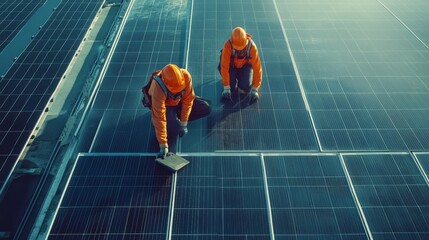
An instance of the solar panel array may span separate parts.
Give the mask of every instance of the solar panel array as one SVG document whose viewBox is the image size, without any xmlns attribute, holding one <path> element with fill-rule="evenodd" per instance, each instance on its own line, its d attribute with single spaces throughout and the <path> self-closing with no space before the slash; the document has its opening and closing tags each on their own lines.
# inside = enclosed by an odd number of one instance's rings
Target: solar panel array
<svg viewBox="0 0 429 240">
<path fill-rule="evenodd" d="M 294 53 L 321 144 L 322 149 L 327 150 L 423 150 L 429 148 L 429 110 L 426 103 L 429 99 L 429 78 L 427 48 L 378 1 L 374 0 L 354 1 L 338 1 L 324 0 L 308 4 L 295 1 L 277 1 L 284 26 L 287 30 L 289 40 Z M 420 1 L 407 2 L 407 5 L 416 7 Z"/>
<path fill-rule="evenodd" d="M 101 5 L 102 0 L 95 0 L 89 1 L 85 0 L 73 1 L 69 0 L 61 3 L 49 20 L 35 37 L 30 44 L 0 82 L 0 187 L 3 184 L 17 160 L 18 156 L 22 150 L 34 127 L 65 71 Z"/>
<path fill-rule="evenodd" d="M 68 185 L 68 189 L 57 215 L 58 221 L 53 225 L 49 239 L 76 239 L 90 236 L 94 239 L 102 238 L 121 239 L 125 236 L 129 239 L 164 239 L 166 234 L 169 207 L 171 182 L 171 174 L 157 165 L 152 161 L 148 161 L 154 157 L 145 157 L 109 156 L 105 157 L 89 156 L 80 156 L 73 175 Z"/>
<path fill-rule="evenodd" d="M 94 119 L 95 123 L 90 122 L 98 128 L 98 134 L 94 137 L 91 151 L 96 152 L 150 152 L 157 151 L 158 145 L 155 139 L 149 110 L 142 107 L 141 102 L 141 87 L 148 79 L 152 72 L 160 69 L 171 62 L 183 67 L 183 60 L 186 34 L 188 5 L 186 0 L 179 1 L 136 1 L 123 31 L 97 95 L 93 106 L 90 112 L 90 118 Z"/>
<path fill-rule="evenodd" d="M 412 24 L 426 19 L 423 14 L 408 18 L 410 8 L 393 7 L 404 3 L 379 0 L 348 1 L 258 1 L 166 1 L 142 0 L 134 3 L 84 128 L 96 132 L 89 153 L 80 155 L 49 235 L 53 239 L 95 238 L 134 239 L 422 239 L 428 238 L 428 180 L 429 164 L 427 154 L 410 152 L 414 150 L 427 151 L 429 142 L 427 98 L 429 84 L 426 66 L 429 60 L 424 44 L 425 26 Z M 158 151 L 149 111 L 140 105 L 140 89 L 151 73 L 171 62 L 187 67 L 192 75 L 196 94 L 211 101 L 213 112 L 209 117 L 190 123 L 188 135 L 179 140 L 178 151 L 192 163 L 176 174 L 170 175 L 158 169 L 149 153 Z M 219 100 L 222 88 L 217 70 L 219 52 L 234 26 L 244 26 L 256 41 L 263 64 L 264 75 L 258 104 L 249 105 L 244 99 L 235 105 L 221 104 Z M 150 179 L 158 178 L 164 179 L 158 189 L 162 194 L 152 192 L 154 184 L 140 193 L 148 198 L 155 198 L 153 210 L 160 210 L 154 222 L 150 223 L 149 213 L 134 214 L 139 204 L 147 211 L 148 205 L 139 203 L 133 205 L 138 184 L 128 185 L 140 178 Z M 428 5 L 420 0 L 411 0 L 422 9 Z M 92 162 L 100 163 L 100 169 L 87 169 Z M 71 219 L 87 219 L 84 223 L 75 224 Z M 78 179 L 86 179 L 90 182 L 77 186 Z M 91 194 L 96 187 L 101 199 Z M 131 223 L 142 227 L 132 228 Z"/>
<path fill-rule="evenodd" d="M 5 47 L 13 38 L 20 30 L 25 23 L 31 16 L 46 0 L 4 0 L 0 5 L 0 53 Z"/>
<path fill-rule="evenodd" d="M 357 208 L 347 182 L 347 180 L 341 164 L 336 155 L 330 155 L 326 156 L 305 156 L 265 157 L 265 161 L 267 172 L 268 186 L 270 191 L 270 195 L 275 235 L 276 239 L 291 239 L 327 237 L 334 239 L 366 239 L 366 233 Z"/>
</svg>

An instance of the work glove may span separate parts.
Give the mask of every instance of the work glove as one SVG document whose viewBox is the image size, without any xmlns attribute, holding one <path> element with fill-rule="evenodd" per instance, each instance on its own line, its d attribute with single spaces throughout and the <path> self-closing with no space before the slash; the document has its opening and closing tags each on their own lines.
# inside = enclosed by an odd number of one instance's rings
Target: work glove
<svg viewBox="0 0 429 240">
<path fill-rule="evenodd" d="M 254 103 L 254 102 L 258 101 L 259 98 L 258 89 L 254 88 L 252 88 L 250 94 L 250 103 Z"/>
<path fill-rule="evenodd" d="M 168 152 L 168 147 L 164 146 L 166 145 L 161 145 L 160 147 L 160 151 L 157 155 L 157 158 L 161 158 L 163 159 L 167 156 Z"/>
<path fill-rule="evenodd" d="M 225 101 L 232 101 L 231 95 L 231 91 L 229 87 L 224 87 L 224 89 L 222 93 L 222 100 Z"/>
<path fill-rule="evenodd" d="M 180 122 L 179 137 L 181 137 L 185 136 L 188 132 L 187 126 L 187 122 Z"/>
</svg>

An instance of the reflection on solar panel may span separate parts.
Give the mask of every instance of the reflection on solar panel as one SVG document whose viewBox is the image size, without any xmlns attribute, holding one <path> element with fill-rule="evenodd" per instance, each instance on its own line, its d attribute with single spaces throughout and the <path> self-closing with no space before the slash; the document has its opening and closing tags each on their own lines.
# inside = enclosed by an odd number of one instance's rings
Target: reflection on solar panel
<svg viewBox="0 0 429 240">
<path fill-rule="evenodd" d="M 429 74 L 426 67 L 429 60 L 425 46 L 377 0 L 348 1 L 261 1 L 221 1 L 209 0 L 187 1 L 136 1 L 92 107 L 86 128 L 98 128 L 89 154 L 79 159 L 76 169 L 83 169 L 83 160 L 96 159 L 104 168 L 73 174 L 71 179 L 89 179 L 97 189 L 97 196 L 87 196 L 91 191 L 69 184 L 50 234 L 51 238 L 93 237 L 163 239 L 333 239 L 428 239 L 429 188 L 418 167 L 429 173 L 426 155 L 417 153 L 415 161 L 409 153 L 400 154 L 388 152 L 381 154 L 375 151 L 394 150 L 429 149 L 429 112 L 426 106 L 429 99 Z M 192 75 L 196 93 L 212 101 L 213 111 L 210 117 L 189 123 L 189 134 L 180 140 L 179 151 L 192 163 L 170 178 L 163 172 L 141 171 L 137 177 L 133 175 L 142 168 L 127 162 L 143 161 L 152 169 L 153 157 L 126 156 L 131 152 L 152 152 L 158 149 L 152 128 L 150 112 L 140 105 L 140 88 L 151 72 L 170 62 L 186 65 Z M 219 52 L 233 27 L 243 25 L 254 38 L 263 62 L 264 74 L 260 102 L 250 106 L 243 101 L 234 106 L 224 106 L 218 101 L 222 88 L 217 68 Z M 156 176 L 165 179 L 160 188 L 161 195 L 143 190 L 145 196 L 157 198 L 153 211 L 162 206 L 154 226 L 142 227 L 138 230 L 126 227 L 131 223 L 146 226 L 145 213 L 135 213 L 132 205 L 124 205 L 125 201 L 134 202 L 135 185 L 121 185 L 115 181 L 129 177 L 151 179 Z M 101 171 L 121 172 L 120 177 L 111 179 Z M 70 219 L 80 215 L 87 221 L 76 225 Z M 373 154 L 350 154 L 349 150 L 373 151 Z M 327 150 L 335 152 L 331 154 L 319 153 Z M 110 189 L 106 183 L 112 181 L 114 185 Z M 96 200 L 99 191 L 103 200 Z M 300 152 L 287 154 L 283 150 Z M 96 152 L 107 152 L 104 157 Z"/>
<path fill-rule="evenodd" d="M 31 16 L 46 0 L 3 0 L 0 4 L 0 53 L 5 47 L 13 38 L 21 28 Z"/>
<path fill-rule="evenodd" d="M 347 182 L 345 175 L 340 162 L 336 155 L 328 156 L 297 156 L 275 157 L 265 157 L 265 162 L 269 187 L 274 227 L 277 239 L 290 238 L 301 238 L 305 237 L 312 238 L 327 236 L 333 239 L 366 239 L 366 234 Z"/>
<path fill-rule="evenodd" d="M 79 156 L 73 174 L 69 181 L 68 187 L 57 214 L 57 221 L 53 225 L 49 239 L 75 239 L 87 237 L 117 239 L 124 237 L 131 239 L 165 239 L 168 219 L 168 208 L 170 200 L 171 176 L 170 172 L 156 165 L 153 157 L 101 156 Z"/>
<path fill-rule="evenodd" d="M 408 154 L 384 154 L 376 155 L 366 154 L 364 155 L 344 155 L 343 157 L 355 189 L 357 197 L 361 205 L 367 220 L 374 239 L 428 239 L 429 235 L 429 218 L 429 186 L 422 176 L 412 157 Z"/>
<path fill-rule="evenodd" d="M 288 33 L 308 99 L 322 147 L 327 150 L 390 150 L 429 149 L 429 111 L 426 104 L 429 100 L 427 57 L 427 50 L 415 36 L 409 31 L 378 2 L 373 0 L 355 1 L 335 1 L 325 0 L 307 4 L 300 4 L 300 1 L 277 1 L 284 25 Z"/>
<path fill-rule="evenodd" d="M 187 0 L 181 1 L 139 1 L 135 3 L 124 29 L 98 93 L 92 110 L 90 114 L 95 119 L 101 119 L 98 134 L 94 137 L 92 152 L 142 152 L 155 151 L 158 146 L 154 138 L 149 111 L 141 106 L 141 87 L 153 71 L 160 69 L 171 62 L 181 65 L 183 61 L 187 21 Z"/>
<path fill-rule="evenodd" d="M 277 36 L 282 36 L 279 22 L 272 1 L 229 2 L 204 0 L 205 1 L 194 1 L 188 68 L 192 75 L 196 91 L 203 97 L 211 100 L 214 110 L 209 119 L 203 119 L 194 123 L 190 123 L 190 133 L 182 142 L 182 152 L 229 150 L 317 150 L 317 145 L 308 114 L 305 108 L 285 41 Z M 221 78 L 216 67 L 219 61 L 219 51 L 229 36 L 232 28 L 242 24 L 252 36 L 257 45 L 263 66 L 263 82 L 261 88 L 261 97 L 259 103 L 249 106 L 245 98 L 241 103 L 234 106 L 225 106 L 219 102 L 219 98 L 223 89 L 220 83 Z"/>
<path fill-rule="evenodd" d="M 73 1 L 63 1 L 50 19 L 43 28 L 0 82 L 0 185 L 1 187 L 15 163 L 17 158 L 35 125 L 68 65 L 101 4 L 102 0 L 88 0 Z"/>
</svg>

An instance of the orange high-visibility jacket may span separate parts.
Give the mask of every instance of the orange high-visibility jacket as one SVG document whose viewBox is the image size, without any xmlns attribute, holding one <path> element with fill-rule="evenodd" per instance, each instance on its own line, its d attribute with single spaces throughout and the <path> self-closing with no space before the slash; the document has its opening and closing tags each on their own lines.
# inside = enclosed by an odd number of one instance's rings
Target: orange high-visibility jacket
<svg viewBox="0 0 429 240">
<path fill-rule="evenodd" d="M 252 46 L 250 52 L 250 59 L 242 58 L 244 59 L 239 59 L 234 55 L 233 64 L 236 68 L 240 68 L 244 65 L 248 63 L 252 65 L 253 72 L 253 76 L 252 87 L 257 89 L 260 87 L 262 80 L 262 69 L 260 60 L 257 49 L 256 45 L 252 40 Z M 232 49 L 231 43 L 227 40 L 224 45 L 222 52 L 221 61 L 221 68 L 222 82 L 223 86 L 230 86 L 230 77 L 229 72 L 231 59 Z M 250 34 L 247 34 L 247 38 L 250 40 L 252 38 Z M 248 47 L 245 47 L 245 52 Z"/>
<path fill-rule="evenodd" d="M 174 100 L 169 97 L 167 98 L 165 94 L 162 89 L 156 81 L 152 81 L 151 85 L 149 89 L 149 94 L 152 99 L 152 122 L 154 126 L 158 143 L 162 146 L 168 147 L 167 140 L 167 133 L 166 106 L 177 106 L 181 101 L 182 105 L 180 117 L 180 122 L 188 122 L 189 117 L 195 97 L 195 94 L 192 85 L 192 79 L 190 74 L 186 69 L 181 69 L 185 80 L 185 91 L 182 95 L 181 99 Z M 162 71 L 158 74 L 161 75 Z"/>
</svg>

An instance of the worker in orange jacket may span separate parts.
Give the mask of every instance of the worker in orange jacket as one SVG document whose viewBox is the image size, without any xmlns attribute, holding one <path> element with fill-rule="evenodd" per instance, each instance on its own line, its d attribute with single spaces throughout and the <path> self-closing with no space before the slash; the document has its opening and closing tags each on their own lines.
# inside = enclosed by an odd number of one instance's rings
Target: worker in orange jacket
<svg viewBox="0 0 429 240">
<path fill-rule="evenodd" d="M 222 78 L 222 82 L 224 89 L 222 95 L 222 100 L 232 100 L 231 93 L 235 93 L 237 89 L 242 93 L 250 93 L 250 102 L 254 102 L 259 99 L 259 95 L 258 91 L 262 81 L 262 69 L 257 47 L 253 40 L 251 35 L 247 33 L 242 27 L 237 27 L 232 30 L 231 37 L 225 43 L 222 51 L 219 68 Z"/>
<path fill-rule="evenodd" d="M 160 151 L 157 157 L 164 158 L 169 153 L 169 144 L 175 146 L 177 136 L 182 137 L 188 133 L 187 125 L 188 121 L 198 119 L 207 115 L 211 112 L 211 107 L 207 101 L 195 96 L 194 90 L 192 86 L 192 77 L 188 71 L 180 68 L 176 65 L 172 64 L 168 64 L 160 71 L 153 73 L 152 78 L 157 78 L 157 81 L 151 81 L 149 91 L 151 99 L 152 122 L 154 126 L 158 142 L 160 147 Z M 174 152 L 175 147 L 171 148 Z"/>
</svg>

